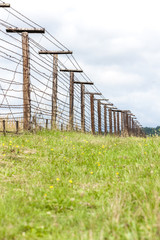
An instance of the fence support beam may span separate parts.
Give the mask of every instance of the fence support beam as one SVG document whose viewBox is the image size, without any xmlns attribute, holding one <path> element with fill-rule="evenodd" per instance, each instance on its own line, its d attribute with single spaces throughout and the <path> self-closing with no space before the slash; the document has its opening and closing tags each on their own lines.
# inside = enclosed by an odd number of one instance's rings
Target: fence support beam
<svg viewBox="0 0 160 240">
<path fill-rule="evenodd" d="M 19 121 L 16 121 L 16 134 L 18 134 L 19 130 Z"/>
<path fill-rule="evenodd" d="M 117 135 L 117 131 L 116 126 L 117 128 L 116 123 L 116 113 L 117 112 L 113 111 L 114 121 L 114 135 Z"/>
<path fill-rule="evenodd" d="M 86 82 L 74 81 L 74 84 L 80 84 L 81 86 L 81 131 L 84 132 L 85 132 L 85 85 L 91 85 L 95 84 L 91 82 Z"/>
<path fill-rule="evenodd" d="M 110 107 L 109 112 L 109 132 L 111 136 L 112 134 L 112 109 Z"/>
<path fill-rule="evenodd" d="M 24 120 L 23 125 L 23 129 L 27 131 L 31 129 L 31 113 L 30 94 L 30 72 L 29 53 L 29 42 L 28 33 L 45 33 L 45 29 L 25 29 L 13 28 L 9 28 L 5 30 L 7 31 L 5 32 L 12 33 L 22 33 L 22 42 L 23 60 L 23 114 Z"/>
<path fill-rule="evenodd" d="M 3 120 L 3 131 L 4 137 L 6 134 L 6 127 L 5 120 Z"/>
<path fill-rule="evenodd" d="M 101 103 L 99 99 L 97 102 L 98 116 L 98 132 L 100 136 L 102 132 L 101 129 Z"/>
<path fill-rule="evenodd" d="M 84 71 L 80 70 L 74 70 L 64 69 L 60 69 L 60 71 L 65 72 L 70 72 L 70 100 L 69 115 L 69 130 L 71 131 L 73 130 L 74 120 L 73 121 L 74 115 L 74 75 L 75 71 L 77 73 L 81 73 Z"/>
<path fill-rule="evenodd" d="M 119 115 L 119 111 L 117 111 L 117 133 L 119 137 L 120 135 L 120 128 Z"/>
<path fill-rule="evenodd" d="M 24 121 L 23 126 L 24 130 L 30 130 L 31 126 L 30 127 L 31 117 L 31 108 L 30 101 L 31 103 L 30 94 L 30 71 L 29 54 L 29 41 L 28 34 L 27 32 L 23 32 L 22 35 L 22 40 L 23 58 L 23 109 Z"/>
<path fill-rule="evenodd" d="M 124 136 L 124 113 L 125 112 L 121 111 L 121 136 Z"/>
<path fill-rule="evenodd" d="M 91 128 L 92 134 L 95 134 L 95 127 L 94 114 L 94 94 L 90 94 L 90 98 L 91 110 Z"/>
<path fill-rule="evenodd" d="M 51 127 L 52 129 L 56 128 L 57 116 L 57 100 L 58 84 L 58 57 L 59 53 L 61 55 L 66 54 L 64 55 L 71 54 L 72 54 L 72 51 L 39 51 L 40 56 L 41 55 L 48 55 L 48 54 L 53 56 L 53 75 L 52 92 L 52 105 L 51 122 Z"/>
<path fill-rule="evenodd" d="M 94 111 L 94 102 L 95 98 L 94 100 L 94 95 L 103 95 L 101 93 L 93 92 L 85 92 L 85 94 L 90 94 L 90 101 L 91 115 L 91 130 L 92 134 L 95 134 L 95 126 Z"/>
<path fill-rule="evenodd" d="M 74 101 L 74 74 L 72 71 L 70 74 L 70 103 L 69 118 L 69 129 L 70 131 L 73 130 L 73 117 L 74 111 L 73 113 Z"/>
<path fill-rule="evenodd" d="M 52 93 L 52 106 L 51 121 L 51 126 L 52 130 L 54 128 L 56 128 L 57 111 L 57 84 L 58 68 L 58 56 L 57 54 L 53 54 L 53 78 Z"/>
<path fill-rule="evenodd" d="M 104 132 L 106 136 L 107 134 L 107 107 L 108 106 L 104 105 Z"/>
</svg>

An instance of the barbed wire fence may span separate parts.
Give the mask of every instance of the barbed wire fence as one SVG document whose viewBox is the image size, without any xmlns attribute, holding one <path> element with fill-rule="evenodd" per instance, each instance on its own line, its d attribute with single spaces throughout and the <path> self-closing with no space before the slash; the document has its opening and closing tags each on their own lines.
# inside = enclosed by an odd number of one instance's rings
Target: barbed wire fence
<svg viewBox="0 0 160 240">
<path fill-rule="evenodd" d="M 0 107 L 0 131 L 4 133 L 11 132 L 33 131 L 42 128 L 72 131 L 92 132 L 94 134 L 108 134 L 122 136 L 145 136 L 141 126 L 134 115 L 128 110 L 122 110 L 118 109 L 107 99 L 103 96 L 88 76 L 82 69 L 76 60 L 72 52 L 42 27 L 7 4 L 0 0 L 0 10 L 1 14 L 0 21 Z"/>
</svg>

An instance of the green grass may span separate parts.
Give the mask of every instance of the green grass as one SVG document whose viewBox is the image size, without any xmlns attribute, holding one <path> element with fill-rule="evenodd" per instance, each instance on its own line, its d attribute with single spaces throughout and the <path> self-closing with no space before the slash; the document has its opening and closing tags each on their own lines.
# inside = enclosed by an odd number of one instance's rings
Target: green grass
<svg viewBox="0 0 160 240">
<path fill-rule="evenodd" d="M 128 138 L 98 137 L 86 134 L 57 132 L 40 132 L 35 135 L 28 134 L 19 136 L 0 136 L 0 240 L 32 240 L 36 239 L 55 240 L 135 240 L 139 239 L 146 240 L 153 240 L 160 239 L 160 138 L 156 137 L 152 138 Z"/>
</svg>

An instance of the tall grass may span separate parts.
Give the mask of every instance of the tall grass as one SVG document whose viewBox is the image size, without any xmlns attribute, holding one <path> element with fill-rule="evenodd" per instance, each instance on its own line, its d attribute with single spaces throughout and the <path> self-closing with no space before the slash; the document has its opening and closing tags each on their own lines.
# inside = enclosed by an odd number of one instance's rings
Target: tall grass
<svg viewBox="0 0 160 240">
<path fill-rule="evenodd" d="M 7 240 L 38 239 L 55 240 L 114 240 L 135 240 L 139 239 L 146 240 L 160 239 L 160 140 L 158 137 L 145 139 L 141 138 L 98 137 L 87 134 L 53 131 L 43 131 L 36 134 L 26 134 L 18 136 L 12 136 L 0 137 L 0 212 L 0 240 Z"/>
</svg>

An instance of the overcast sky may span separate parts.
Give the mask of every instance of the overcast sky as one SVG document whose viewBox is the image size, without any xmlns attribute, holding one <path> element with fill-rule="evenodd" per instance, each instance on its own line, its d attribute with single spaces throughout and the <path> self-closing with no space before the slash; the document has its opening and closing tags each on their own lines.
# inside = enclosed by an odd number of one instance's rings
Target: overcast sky
<svg viewBox="0 0 160 240">
<path fill-rule="evenodd" d="M 89 0 L 84 0 L 78 1 L 74 0 L 47 0 L 43 1 L 39 0 L 29 0 L 25 1 L 19 0 L 8 0 L 7 3 L 11 3 L 11 6 L 39 24 L 43 26 L 54 36 L 68 48 L 73 51 L 75 57 L 83 69 L 92 80 L 105 97 L 110 99 L 119 109 L 129 109 L 135 114 L 142 125 L 153 127 L 160 125 L 159 119 L 160 113 L 160 19 L 160 1 L 156 0 L 101 0 L 97 1 Z"/>
</svg>

